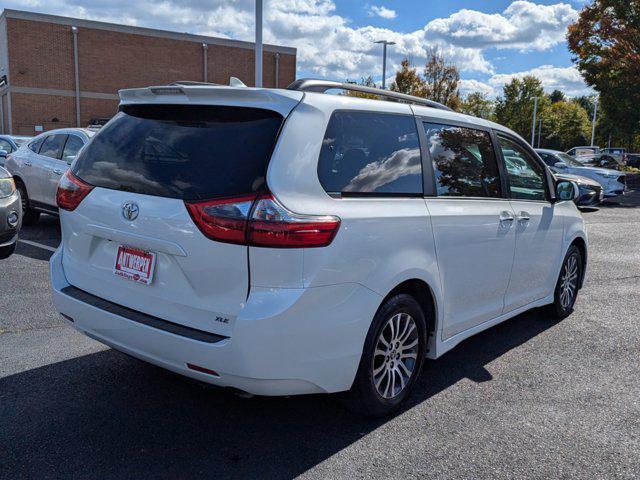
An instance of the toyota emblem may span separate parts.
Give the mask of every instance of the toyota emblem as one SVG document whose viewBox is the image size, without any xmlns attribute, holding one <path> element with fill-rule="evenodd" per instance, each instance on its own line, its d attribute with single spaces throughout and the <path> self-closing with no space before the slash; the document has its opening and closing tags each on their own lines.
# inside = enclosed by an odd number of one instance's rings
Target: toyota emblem
<svg viewBox="0 0 640 480">
<path fill-rule="evenodd" d="M 137 218 L 139 213 L 139 209 L 138 205 L 134 202 L 125 202 L 122 207 L 122 214 L 125 219 L 129 221 L 133 221 Z"/>
</svg>

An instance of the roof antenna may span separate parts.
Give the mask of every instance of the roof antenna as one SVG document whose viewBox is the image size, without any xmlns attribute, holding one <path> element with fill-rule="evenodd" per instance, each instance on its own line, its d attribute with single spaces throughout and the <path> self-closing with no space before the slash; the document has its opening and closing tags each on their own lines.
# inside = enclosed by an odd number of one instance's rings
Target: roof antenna
<svg viewBox="0 0 640 480">
<path fill-rule="evenodd" d="M 232 87 L 246 87 L 246 86 L 241 80 L 236 77 L 231 76 L 229 82 L 229 86 Z"/>
</svg>

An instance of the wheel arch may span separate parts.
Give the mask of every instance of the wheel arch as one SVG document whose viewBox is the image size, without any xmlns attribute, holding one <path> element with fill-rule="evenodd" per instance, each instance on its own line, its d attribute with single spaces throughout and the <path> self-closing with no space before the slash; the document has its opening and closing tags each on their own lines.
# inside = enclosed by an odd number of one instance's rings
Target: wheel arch
<svg viewBox="0 0 640 480">
<path fill-rule="evenodd" d="M 583 287 L 585 276 L 587 264 L 588 253 L 587 244 L 584 238 L 578 236 L 574 238 L 570 244 L 569 248 L 574 245 L 577 247 L 580 252 L 582 261 L 582 275 L 581 275 L 579 288 Z"/>
<path fill-rule="evenodd" d="M 427 324 L 428 337 L 434 336 L 437 328 L 437 321 L 438 305 L 434 291 L 431 287 L 425 280 L 417 278 L 412 278 L 403 281 L 395 286 L 381 301 L 379 308 L 383 306 L 387 300 L 396 295 L 403 293 L 413 296 L 422 308 L 424 313 Z"/>
</svg>

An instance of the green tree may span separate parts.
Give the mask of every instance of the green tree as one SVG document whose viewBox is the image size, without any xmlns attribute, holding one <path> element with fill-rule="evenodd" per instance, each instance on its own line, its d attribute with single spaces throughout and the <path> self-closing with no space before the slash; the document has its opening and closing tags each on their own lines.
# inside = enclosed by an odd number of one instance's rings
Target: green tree
<svg viewBox="0 0 640 480">
<path fill-rule="evenodd" d="M 515 77 L 508 83 L 504 85 L 502 95 L 497 99 L 495 107 L 495 117 L 497 122 L 510 128 L 525 138 L 530 138 L 532 129 L 533 114 L 534 106 L 534 98 L 538 97 L 538 112 L 541 113 L 545 110 L 550 102 L 544 92 L 541 81 L 534 76 L 529 75 L 522 78 Z"/>
<path fill-rule="evenodd" d="M 488 99 L 486 94 L 479 92 L 473 92 L 469 94 L 461 101 L 460 110 L 463 113 L 486 119 L 491 119 L 493 114 L 494 106 L 494 102 Z"/>
<path fill-rule="evenodd" d="M 542 112 L 540 117 L 543 123 L 543 137 L 542 146 L 549 146 L 545 140 L 553 137 L 554 147 L 558 148 L 557 142 L 558 137 L 560 141 L 560 149 L 565 150 L 577 145 L 584 145 L 587 137 L 590 133 L 590 125 L 586 110 L 575 102 L 570 102 L 560 101 L 550 105 Z"/>
<path fill-rule="evenodd" d="M 427 61 L 424 70 L 425 93 L 423 96 L 427 98 L 446 105 L 455 110 L 461 109 L 461 102 L 459 90 L 460 75 L 456 65 L 447 61 L 443 54 L 437 50 L 432 49 L 428 52 Z"/>
<path fill-rule="evenodd" d="M 552 104 L 559 102 L 565 102 L 566 98 L 563 92 L 558 89 L 555 89 L 554 91 L 549 94 L 549 98 Z"/>
<path fill-rule="evenodd" d="M 410 95 L 424 96 L 425 92 L 425 86 L 424 81 L 417 72 L 416 68 L 413 68 L 407 57 L 401 61 L 401 68 L 396 73 L 395 78 L 389 90 Z"/>
<path fill-rule="evenodd" d="M 576 23 L 569 26 L 568 37 L 568 46 L 574 57 L 577 67 L 589 85 L 599 92 L 601 111 L 605 119 L 603 123 L 611 127 L 614 139 L 623 142 L 625 146 L 632 147 L 640 130 L 640 83 L 638 79 L 640 75 L 640 0 L 594 0 L 583 8 Z"/>
</svg>

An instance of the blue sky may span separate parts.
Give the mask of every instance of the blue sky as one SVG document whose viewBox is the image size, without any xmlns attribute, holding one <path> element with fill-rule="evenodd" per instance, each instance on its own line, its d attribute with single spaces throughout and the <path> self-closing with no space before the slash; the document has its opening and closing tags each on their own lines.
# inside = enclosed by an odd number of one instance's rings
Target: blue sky
<svg viewBox="0 0 640 480">
<path fill-rule="evenodd" d="M 404 57 L 408 57 L 417 68 L 422 67 L 428 50 L 437 49 L 458 66 L 462 76 L 461 89 L 463 94 L 478 90 L 492 97 L 500 93 L 502 85 L 514 76 L 531 73 L 540 77 L 547 91 L 558 87 L 571 95 L 590 93 L 572 64 L 565 38 L 567 26 L 575 20 L 585 0 L 544 1 L 540 0 L 461 0 L 443 1 L 421 0 L 264 0 L 265 41 L 296 47 L 298 51 L 298 76 L 324 77 L 339 80 L 356 80 L 371 74 L 379 82 L 381 78 L 381 48 L 372 41 L 384 38 L 397 42 L 389 51 L 388 78 Z M 4 7 L 187 32 L 214 35 L 252 41 L 254 0 L 90 0 L 4 0 Z"/>
</svg>

